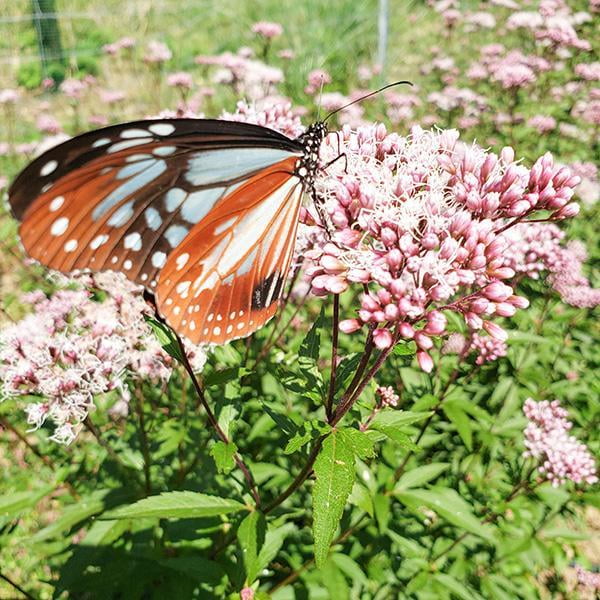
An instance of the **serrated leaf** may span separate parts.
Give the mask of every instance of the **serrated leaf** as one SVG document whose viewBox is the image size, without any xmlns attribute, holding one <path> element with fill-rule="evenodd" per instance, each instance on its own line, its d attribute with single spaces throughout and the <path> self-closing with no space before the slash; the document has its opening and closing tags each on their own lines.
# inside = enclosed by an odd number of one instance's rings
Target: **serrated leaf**
<svg viewBox="0 0 600 600">
<path fill-rule="evenodd" d="M 151 328 L 159 343 L 167 354 L 182 364 L 184 360 L 178 340 L 174 333 L 167 325 L 148 315 L 144 315 L 144 319 Z"/>
<path fill-rule="evenodd" d="M 210 450 L 210 454 L 214 460 L 219 473 L 228 474 L 235 466 L 234 456 L 237 451 L 237 446 L 232 442 L 226 443 L 222 441 L 217 441 Z"/>
<path fill-rule="evenodd" d="M 215 516 L 238 512 L 248 509 L 245 505 L 233 500 L 205 494 L 188 491 L 173 491 L 146 498 L 132 504 L 104 514 L 101 518 L 106 519 L 169 518 L 193 518 Z"/>
<path fill-rule="evenodd" d="M 451 465 L 448 463 L 433 463 L 410 470 L 412 471 L 404 473 L 395 486 L 397 490 L 407 489 L 421 486 L 426 483 L 434 479 L 443 472 Z"/>
<path fill-rule="evenodd" d="M 320 342 L 320 332 L 324 325 L 325 318 L 324 307 L 323 305 L 317 319 L 316 319 L 308 333 L 302 342 L 298 352 L 299 356 L 309 358 L 316 362 L 319 358 Z"/>
<path fill-rule="evenodd" d="M 484 525 L 473 513 L 472 508 L 455 490 L 448 488 L 434 488 L 429 490 L 410 490 L 393 493 L 398 499 L 409 506 L 415 506 L 424 505 L 433 510 L 441 517 L 458 527 L 485 539 L 493 541 L 492 530 L 489 525 Z"/>
<path fill-rule="evenodd" d="M 331 435 L 326 438 L 314 466 L 316 481 L 313 488 L 313 531 L 315 546 L 315 564 L 320 568 L 326 563 L 330 544 L 333 539 L 355 479 L 354 458 L 354 451 L 348 442 L 348 438 L 338 431 L 334 431 Z"/>
<path fill-rule="evenodd" d="M 265 411 L 269 416 L 279 427 L 288 437 L 292 436 L 296 433 L 298 429 L 298 425 L 289 417 L 278 412 L 268 404 L 266 402 L 262 402 L 261 405 Z"/>
<path fill-rule="evenodd" d="M 233 381 L 238 381 L 252 371 L 244 367 L 236 366 L 225 368 L 225 369 L 216 370 L 203 377 L 203 380 L 205 387 L 216 386 L 222 386 L 227 383 Z"/>
<path fill-rule="evenodd" d="M 311 441 L 330 431 L 331 427 L 326 423 L 324 423 L 316 419 L 303 423 L 289 440 L 284 449 L 284 454 L 290 454 L 296 451 Z"/>
<path fill-rule="evenodd" d="M 255 580 L 261 568 L 258 562 L 259 553 L 263 546 L 265 539 L 266 522 L 263 514 L 257 511 L 253 511 L 242 521 L 238 528 L 237 537 L 240 544 L 247 580 L 247 584 L 252 584 Z"/>
<path fill-rule="evenodd" d="M 374 444 L 367 432 L 365 432 L 352 428 L 339 429 L 338 434 L 344 437 L 347 443 L 352 449 L 354 455 L 363 460 L 374 456 Z"/>
</svg>

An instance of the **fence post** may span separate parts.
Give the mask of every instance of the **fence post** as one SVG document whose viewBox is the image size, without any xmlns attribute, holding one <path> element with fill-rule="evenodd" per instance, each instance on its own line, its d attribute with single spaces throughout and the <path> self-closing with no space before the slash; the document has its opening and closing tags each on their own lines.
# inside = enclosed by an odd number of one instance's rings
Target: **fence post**
<svg viewBox="0 0 600 600">
<path fill-rule="evenodd" d="M 53 63 L 57 63 L 64 66 L 65 62 L 61 42 L 60 31 L 57 16 L 55 0 L 31 0 L 33 25 L 36 30 L 41 61 L 41 69 L 43 78 L 48 76 L 48 67 Z"/>
<path fill-rule="evenodd" d="M 381 75 L 382 79 L 385 78 L 385 72 L 387 57 L 388 36 L 389 20 L 389 0 L 379 0 L 378 23 L 378 39 L 377 62 L 381 69 Z"/>
</svg>

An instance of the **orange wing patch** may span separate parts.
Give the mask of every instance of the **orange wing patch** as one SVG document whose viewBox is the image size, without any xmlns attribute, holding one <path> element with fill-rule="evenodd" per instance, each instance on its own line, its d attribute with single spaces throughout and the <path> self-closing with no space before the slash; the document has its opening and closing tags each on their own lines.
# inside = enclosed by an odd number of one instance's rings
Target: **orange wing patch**
<svg viewBox="0 0 600 600">
<path fill-rule="evenodd" d="M 281 162 L 251 178 L 226 197 L 209 217 L 197 224 L 185 239 L 169 257 L 160 275 L 157 291 L 157 304 L 162 315 L 171 326 L 194 343 L 214 343 L 219 344 L 248 335 L 263 325 L 276 311 L 292 257 L 296 234 L 302 189 L 301 181 L 292 174 L 296 161 L 292 158 Z"/>
</svg>

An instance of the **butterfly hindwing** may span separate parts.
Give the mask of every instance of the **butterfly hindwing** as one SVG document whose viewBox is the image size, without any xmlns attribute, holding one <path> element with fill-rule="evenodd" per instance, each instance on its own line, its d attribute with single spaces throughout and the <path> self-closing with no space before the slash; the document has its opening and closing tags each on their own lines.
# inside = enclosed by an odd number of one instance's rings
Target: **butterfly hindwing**
<svg viewBox="0 0 600 600">
<path fill-rule="evenodd" d="M 198 224 L 182 244 L 171 254 L 159 278 L 157 297 L 159 310 L 169 324 L 193 342 L 201 341 L 221 344 L 232 339 L 247 336 L 265 323 L 275 313 L 292 256 L 296 233 L 302 188 L 300 180 L 288 174 L 289 165 L 281 163 L 256 175 L 224 200 L 223 209 L 215 211 L 211 218 Z"/>
</svg>

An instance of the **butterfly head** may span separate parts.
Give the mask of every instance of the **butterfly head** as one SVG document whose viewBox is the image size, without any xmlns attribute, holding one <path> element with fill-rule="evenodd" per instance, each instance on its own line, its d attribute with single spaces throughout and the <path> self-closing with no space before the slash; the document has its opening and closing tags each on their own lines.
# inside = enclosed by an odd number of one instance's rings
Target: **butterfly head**
<svg viewBox="0 0 600 600">
<path fill-rule="evenodd" d="M 296 140 L 304 147 L 304 154 L 302 158 L 299 162 L 296 171 L 297 175 L 302 179 L 305 189 L 313 189 L 315 177 L 319 166 L 319 150 L 322 142 L 328 132 L 326 124 L 322 121 L 317 121 L 308 127 L 308 129 Z"/>
</svg>

